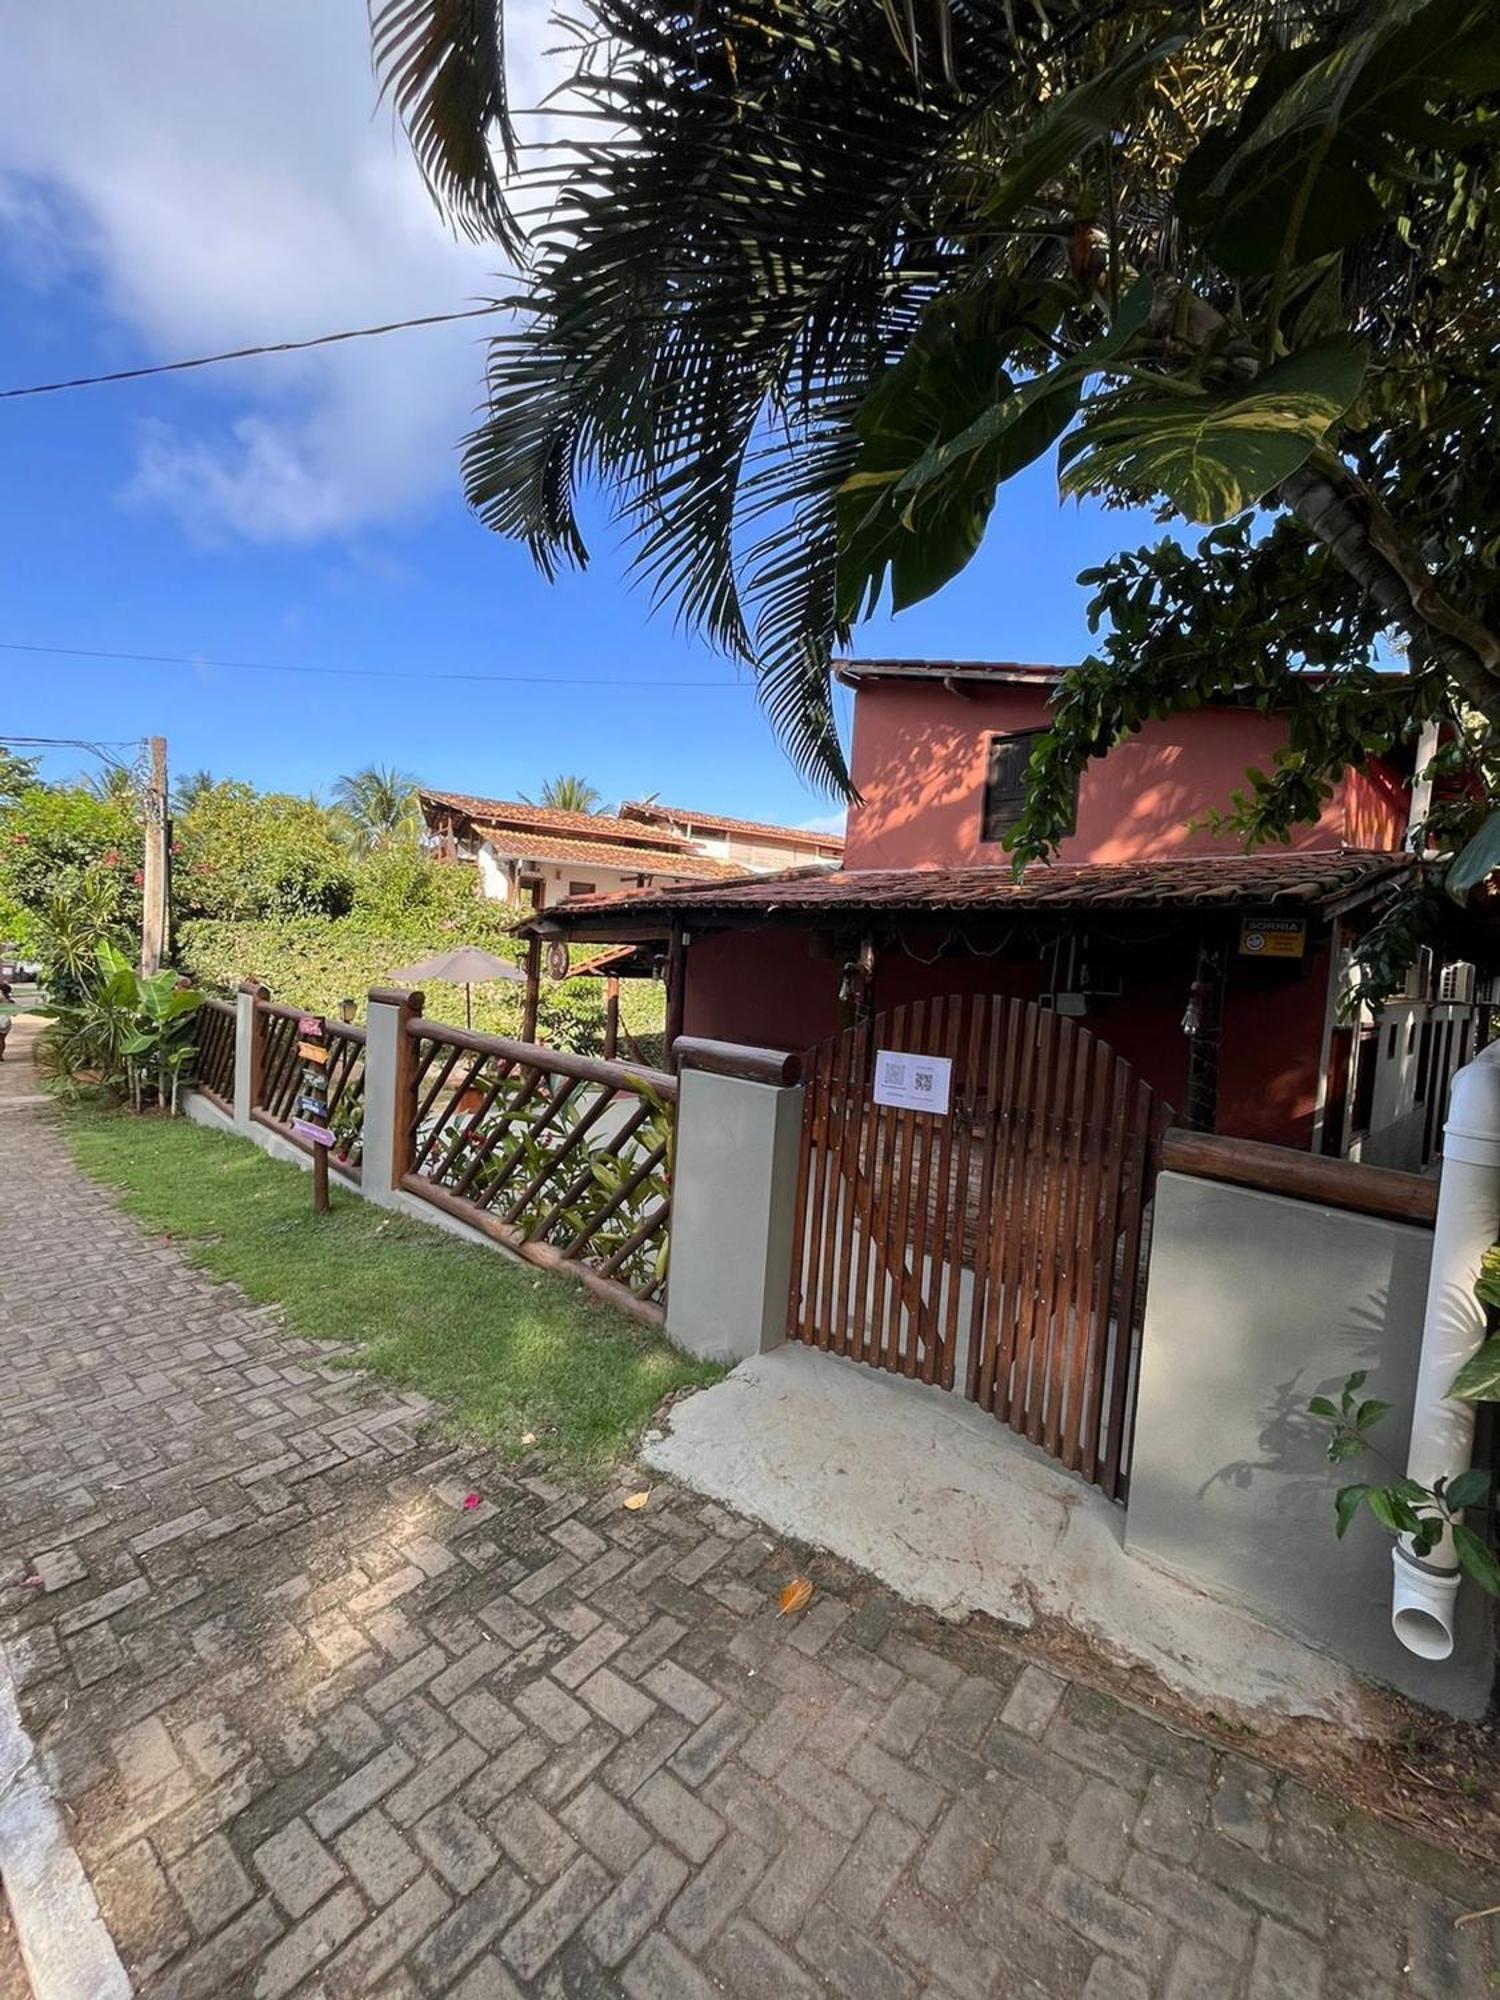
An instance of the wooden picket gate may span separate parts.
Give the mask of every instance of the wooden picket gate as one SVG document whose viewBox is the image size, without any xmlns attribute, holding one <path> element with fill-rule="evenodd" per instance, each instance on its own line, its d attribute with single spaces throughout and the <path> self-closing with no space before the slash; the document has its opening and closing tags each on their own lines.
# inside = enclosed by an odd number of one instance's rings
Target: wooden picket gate
<svg viewBox="0 0 1500 2000">
<path fill-rule="evenodd" d="M 1159 1143 L 1171 1115 L 1121 1056 L 1073 1021 L 1026 1001 L 981 995 L 953 996 L 896 1008 L 817 1047 L 808 1058 L 788 1332 L 799 1341 L 961 1393 L 1115 1498 L 1124 1497 L 1128 1464 L 1151 1192 Z M 952 1062 L 952 1100 L 947 1116 L 874 1104 L 872 1082 L 876 1049 L 945 1056 Z"/>
</svg>

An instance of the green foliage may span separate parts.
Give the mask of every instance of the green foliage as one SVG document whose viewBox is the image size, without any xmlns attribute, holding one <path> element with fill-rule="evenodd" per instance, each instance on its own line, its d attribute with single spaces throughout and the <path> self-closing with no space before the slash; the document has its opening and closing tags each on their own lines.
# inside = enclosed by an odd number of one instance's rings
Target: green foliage
<svg viewBox="0 0 1500 2000">
<path fill-rule="evenodd" d="M 1479 1468 L 1471 1468 L 1450 1480 L 1439 1479 L 1430 1487 L 1402 1476 L 1383 1483 L 1354 1483 L 1341 1488 L 1335 1496 L 1336 1534 L 1342 1539 L 1363 1507 L 1390 1534 L 1409 1539 L 1417 1559 L 1427 1559 L 1446 1535 L 1451 1535 L 1458 1565 L 1489 1593 L 1500 1596 L 1500 1565 L 1486 1543 L 1463 1523 L 1464 1512 L 1483 1503 L 1492 1485 L 1489 1473 Z M 1347 1376 L 1337 1403 L 1322 1395 L 1311 1398 L 1307 1406 L 1309 1415 L 1329 1428 L 1328 1459 L 1342 1465 L 1375 1449 L 1369 1433 L 1391 1409 L 1389 1403 L 1358 1395 L 1366 1380 L 1365 1370 Z M 1456 1382 L 1451 1393 L 1461 1393 Z"/>
<path fill-rule="evenodd" d="M 358 1368 L 437 1398 L 458 1434 L 572 1473 L 601 1469 L 632 1445 L 660 1402 L 675 1391 L 716 1380 L 721 1371 L 685 1357 L 664 1339 L 587 1296 L 567 1280 L 530 1269 L 334 1187 L 331 1214 L 313 1215 L 305 1174 L 244 1142 L 179 1121 L 133 1119 L 88 1109 L 68 1115 L 62 1126 L 81 1168 L 120 1194 L 124 1207 L 154 1233 L 167 1233 L 190 1264 L 241 1287 L 255 1303 L 279 1305 L 291 1330 L 315 1339 L 356 1343 Z"/>
<path fill-rule="evenodd" d="M 39 912 L 54 898 L 65 895 L 89 878 L 110 886 L 113 918 L 126 928 L 139 928 L 142 833 L 133 796 L 100 798 L 85 787 L 35 787 L 23 791 L 0 811 L 0 890 L 28 912 Z"/>
<path fill-rule="evenodd" d="M 302 915 L 334 917 L 346 914 L 354 901 L 356 865 L 339 819 L 315 801 L 282 794 L 257 794 L 245 783 L 224 780 L 200 791 L 174 827 L 180 853 L 174 864 L 174 905 L 179 916 L 236 919 Z"/>
</svg>

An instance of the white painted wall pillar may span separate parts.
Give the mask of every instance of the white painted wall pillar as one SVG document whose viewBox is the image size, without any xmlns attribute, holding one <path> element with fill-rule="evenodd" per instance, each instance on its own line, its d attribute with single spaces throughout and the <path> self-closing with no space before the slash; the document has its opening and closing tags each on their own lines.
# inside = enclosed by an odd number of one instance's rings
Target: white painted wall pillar
<svg viewBox="0 0 1500 2000">
<path fill-rule="evenodd" d="M 259 1051 L 256 1032 L 255 1001 L 266 995 L 267 989 L 255 981 L 244 981 L 236 993 L 236 1041 L 232 1116 L 235 1130 L 248 1133 L 251 1127 L 251 1110 L 254 1098 Z"/>
<path fill-rule="evenodd" d="M 680 1036 L 674 1048 L 680 1066 L 666 1331 L 677 1345 L 703 1358 L 730 1363 L 773 1348 L 785 1338 L 794 1231 L 802 1101 L 799 1057 Z"/>
<path fill-rule="evenodd" d="M 388 1207 L 397 1206 L 396 1196 L 410 1159 L 412 1114 L 414 1106 L 414 1042 L 406 1024 L 423 1013 L 424 998 L 421 992 L 379 987 L 370 989 L 367 1006 L 361 1190 L 366 1199 Z"/>
</svg>

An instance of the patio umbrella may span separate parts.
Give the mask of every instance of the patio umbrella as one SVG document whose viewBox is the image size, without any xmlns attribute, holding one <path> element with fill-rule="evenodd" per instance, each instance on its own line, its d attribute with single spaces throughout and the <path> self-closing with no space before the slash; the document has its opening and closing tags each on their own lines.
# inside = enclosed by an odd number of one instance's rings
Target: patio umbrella
<svg viewBox="0 0 1500 2000">
<path fill-rule="evenodd" d="M 478 948 L 462 946 L 434 954 L 433 956 L 389 974 L 393 980 L 413 985 L 430 979 L 464 985 L 466 1000 L 466 1025 L 472 1026 L 471 985 L 476 983 L 503 981 L 525 984 L 525 975 L 510 962 Z"/>
</svg>

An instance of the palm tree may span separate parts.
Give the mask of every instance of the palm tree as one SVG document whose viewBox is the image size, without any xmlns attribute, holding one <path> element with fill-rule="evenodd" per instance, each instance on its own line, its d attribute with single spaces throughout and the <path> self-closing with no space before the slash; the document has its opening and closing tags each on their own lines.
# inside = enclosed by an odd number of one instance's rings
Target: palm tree
<svg viewBox="0 0 1500 2000">
<path fill-rule="evenodd" d="M 199 768 L 187 773 L 178 780 L 173 790 L 173 811 L 179 815 L 185 814 L 207 793 L 213 790 L 218 782 L 207 768 Z"/>
<path fill-rule="evenodd" d="M 945 583 L 982 540 L 997 484 L 1059 442 L 1066 488 L 1214 521 L 1258 503 L 1280 508 L 1336 622 L 1405 633 L 1419 668 L 1500 724 L 1500 614 L 1471 558 L 1494 525 L 1483 478 L 1456 471 L 1484 440 L 1455 397 L 1492 398 L 1495 312 L 1475 216 L 1435 192 L 1478 129 L 1435 122 L 1418 142 L 1373 93 L 1354 110 L 1339 76 L 1401 74 L 1414 105 L 1444 106 L 1485 87 L 1498 51 L 1484 6 L 1428 8 L 1376 9 L 1286 0 L 699 0 L 691 9 L 599 0 L 559 21 L 577 51 L 569 87 L 551 102 L 581 122 L 572 150 L 511 147 L 498 0 L 372 0 L 376 60 L 436 201 L 465 232 L 518 247 L 517 212 L 540 216 L 525 244 L 523 313 L 490 341 L 486 414 L 464 447 L 466 494 L 489 527 L 524 541 L 545 573 L 588 560 L 575 499 L 590 478 L 612 493 L 653 596 L 757 673 L 768 713 L 804 770 L 848 789 L 830 690 L 831 662 L 888 584 L 897 610 Z M 1277 356 L 1336 345 L 1333 387 L 1304 373 L 1263 423 L 1227 421 L 1205 474 L 1192 400 L 1244 397 Z M 1367 339 L 1404 393 L 1383 392 L 1346 446 L 1339 426 L 1360 392 Z M 1284 153 L 1284 128 L 1306 136 L 1306 151 Z"/>
<path fill-rule="evenodd" d="M 109 764 L 103 770 L 90 773 L 83 781 L 83 788 L 103 803 L 123 805 L 135 810 L 139 802 L 139 794 L 133 774 L 129 768 L 118 764 Z"/>
<path fill-rule="evenodd" d="M 341 776 L 333 788 L 334 803 L 350 822 L 357 845 L 368 852 L 414 841 L 419 825 L 416 779 L 396 768 L 369 765 L 354 773 Z"/>
<path fill-rule="evenodd" d="M 599 812 L 603 805 L 602 795 L 591 783 L 577 774 L 561 774 L 543 783 L 539 801 L 532 801 L 526 793 L 522 795 L 527 803 L 539 803 L 542 807 L 554 810 L 589 815 Z"/>
</svg>

